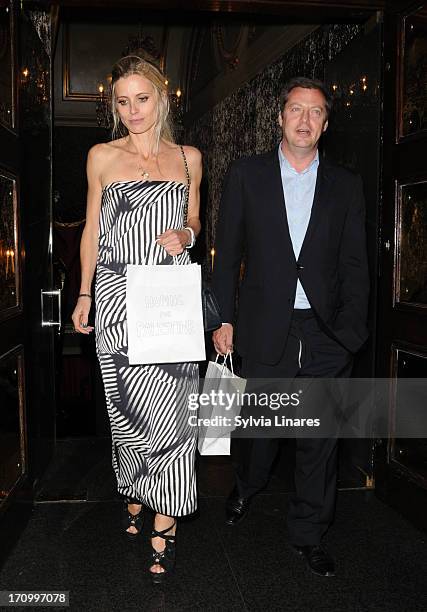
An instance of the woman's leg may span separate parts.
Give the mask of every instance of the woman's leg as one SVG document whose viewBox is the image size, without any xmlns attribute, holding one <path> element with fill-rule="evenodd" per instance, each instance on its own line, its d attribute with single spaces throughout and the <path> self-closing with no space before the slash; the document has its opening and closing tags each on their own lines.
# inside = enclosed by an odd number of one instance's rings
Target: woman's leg
<svg viewBox="0 0 427 612">
<path fill-rule="evenodd" d="M 176 532 L 176 518 L 158 513 L 155 515 L 154 524 L 154 531 L 161 532 L 166 530 L 164 535 L 169 536 L 174 536 Z M 166 539 L 159 537 L 154 537 L 150 540 L 155 551 L 160 552 L 164 551 L 166 544 Z M 162 573 L 166 571 L 159 563 L 155 563 L 150 566 L 149 571 L 153 573 Z"/>
<path fill-rule="evenodd" d="M 129 514 L 133 515 L 131 516 L 136 516 L 140 513 L 142 509 L 142 505 L 141 504 L 129 503 L 127 506 Z M 137 534 L 139 531 L 134 525 L 130 525 L 126 530 L 128 533 L 133 534 Z"/>
</svg>

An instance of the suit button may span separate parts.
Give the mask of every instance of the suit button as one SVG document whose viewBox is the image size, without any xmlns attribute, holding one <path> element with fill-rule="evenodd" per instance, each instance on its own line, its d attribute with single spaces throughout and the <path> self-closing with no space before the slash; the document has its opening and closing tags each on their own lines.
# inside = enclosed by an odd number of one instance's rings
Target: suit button
<svg viewBox="0 0 427 612">
<path fill-rule="evenodd" d="M 297 264 L 297 270 L 303 270 L 304 268 L 304 266 L 298 263 Z"/>
</svg>

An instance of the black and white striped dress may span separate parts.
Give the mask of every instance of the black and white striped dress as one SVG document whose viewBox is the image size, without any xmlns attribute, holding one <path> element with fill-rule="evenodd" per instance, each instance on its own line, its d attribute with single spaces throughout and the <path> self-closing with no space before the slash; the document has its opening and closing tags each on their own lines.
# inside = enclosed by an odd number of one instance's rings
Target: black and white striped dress
<svg viewBox="0 0 427 612">
<path fill-rule="evenodd" d="M 156 241 L 156 237 L 168 229 L 183 227 L 186 185 L 175 181 L 121 181 L 108 184 L 103 190 L 99 232 L 99 249 L 96 278 L 96 315 L 95 330 L 97 353 L 101 368 L 112 435 L 112 460 L 118 484 L 118 491 L 129 500 L 137 500 L 157 512 L 171 516 L 182 516 L 194 512 L 197 506 L 194 462 L 196 443 L 196 432 L 188 424 L 187 395 L 198 391 L 198 365 L 192 363 L 145 365 L 129 365 L 127 354 L 126 291 L 126 264 L 172 264 L 172 259 Z M 191 263 L 187 250 L 178 256 L 178 263 L 183 265 Z"/>
</svg>

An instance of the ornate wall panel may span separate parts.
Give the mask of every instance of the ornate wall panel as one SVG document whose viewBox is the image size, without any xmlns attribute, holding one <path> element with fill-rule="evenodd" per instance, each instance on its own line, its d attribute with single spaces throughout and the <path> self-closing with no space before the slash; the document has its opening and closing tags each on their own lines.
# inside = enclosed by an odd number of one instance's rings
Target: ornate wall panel
<svg viewBox="0 0 427 612">
<path fill-rule="evenodd" d="M 138 53 L 158 63 L 168 80 L 170 93 L 180 89 L 185 96 L 185 85 L 182 80 L 182 65 L 191 36 L 191 23 L 171 24 L 168 19 L 160 20 L 151 16 L 148 21 L 144 20 L 145 16 L 138 10 L 122 11 L 118 16 L 117 9 L 105 9 L 100 15 L 89 11 L 83 22 L 69 17 L 64 17 L 58 30 L 58 40 L 54 63 L 54 105 L 56 125 L 88 127 L 99 126 L 96 105 L 100 102 L 100 88 L 102 84 L 105 102 L 111 79 L 111 68 L 119 58 L 132 53 Z"/>
<path fill-rule="evenodd" d="M 93 101 L 99 94 L 98 88 L 101 83 L 106 90 L 109 83 L 108 78 L 111 73 L 111 67 L 119 58 L 123 56 L 132 39 L 137 37 L 138 31 L 138 23 L 116 24 L 70 22 L 63 25 L 63 100 Z M 155 49 L 160 52 L 160 66 L 162 67 L 164 61 L 166 38 L 166 29 L 162 26 L 150 25 L 149 31 Z"/>
<path fill-rule="evenodd" d="M 427 8 L 424 7 L 405 18 L 401 41 L 401 68 L 400 117 L 398 123 L 400 130 L 399 136 L 403 137 L 427 131 Z"/>
<path fill-rule="evenodd" d="M 0 124 L 12 130 L 16 129 L 16 83 L 15 76 L 16 54 L 14 30 L 14 18 L 13 3 L 10 1 L 0 5 Z"/>
<path fill-rule="evenodd" d="M 399 467 L 408 473 L 420 483 L 427 484 L 427 440 L 420 438 L 402 438 L 398 436 L 398 431 L 408 431 L 405 425 L 408 418 L 407 403 L 407 397 L 400 398 L 399 389 L 399 379 L 406 378 L 414 379 L 414 383 L 427 377 L 427 355 L 416 350 L 404 349 L 395 346 L 393 352 L 394 372 L 396 377 L 391 406 L 390 435 L 389 448 L 391 461 L 396 463 Z M 424 410 L 411 410 L 411 428 L 415 424 L 416 430 L 425 430 L 427 408 L 424 401 Z M 425 388 L 418 387 L 419 392 L 423 394 L 419 397 L 418 406 L 422 406 L 425 395 Z M 414 389 L 418 388 L 414 384 Z"/>
<path fill-rule="evenodd" d="M 0 320 L 10 317 L 22 309 L 21 296 L 21 260 L 20 237 L 20 223 L 18 211 L 18 200 L 17 181 L 15 177 L 0 169 Z"/>
<path fill-rule="evenodd" d="M 20 106 L 20 110 L 22 117 L 22 127 L 26 147 L 28 143 L 27 139 L 30 132 L 34 138 L 47 130 L 51 120 L 51 104 L 50 97 L 51 75 L 50 55 L 51 51 L 50 42 L 50 22 L 49 17 L 44 11 L 28 11 L 22 15 L 25 22 L 26 37 L 21 44 Z M 28 162 L 28 156 L 24 155 L 24 164 Z"/>
<path fill-rule="evenodd" d="M 398 198 L 396 266 L 397 277 L 395 285 L 395 302 L 427 307 L 427 181 L 416 183 L 401 185 L 398 192 Z"/>
<path fill-rule="evenodd" d="M 45 11 L 39 10 L 32 10 L 28 12 L 28 17 L 31 21 L 34 28 L 37 33 L 39 39 L 47 56 L 51 57 L 52 34 L 51 31 L 51 18 L 50 13 Z"/>
<path fill-rule="evenodd" d="M 0 357 L 0 504 L 10 493 L 26 473 L 26 428 L 24 390 L 23 347 L 17 347 Z"/>
</svg>

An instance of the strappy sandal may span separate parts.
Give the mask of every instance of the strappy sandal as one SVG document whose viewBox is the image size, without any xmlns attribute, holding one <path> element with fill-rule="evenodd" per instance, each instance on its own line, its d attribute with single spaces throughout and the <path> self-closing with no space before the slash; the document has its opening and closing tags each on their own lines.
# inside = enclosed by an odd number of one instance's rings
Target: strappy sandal
<svg viewBox="0 0 427 612">
<path fill-rule="evenodd" d="M 166 578 L 169 575 L 173 572 L 175 565 L 175 556 L 176 552 L 175 545 L 176 535 L 166 535 L 176 524 L 176 520 L 174 520 L 173 524 L 165 529 L 160 531 L 153 529 L 151 533 L 151 538 L 159 537 L 165 540 L 165 548 L 161 551 L 156 551 L 152 545 L 152 551 L 150 567 L 153 565 L 158 565 L 162 567 L 164 571 L 158 572 L 149 571 L 153 581 L 156 584 L 162 583 Z"/>
<path fill-rule="evenodd" d="M 135 515 L 129 512 L 128 507 L 128 503 L 125 503 L 123 510 L 122 519 L 122 524 L 126 535 L 129 539 L 134 540 L 140 533 L 142 529 L 144 517 L 143 512 L 143 508 Z M 130 527 L 134 527 L 137 531 L 134 533 L 127 531 Z"/>
</svg>

